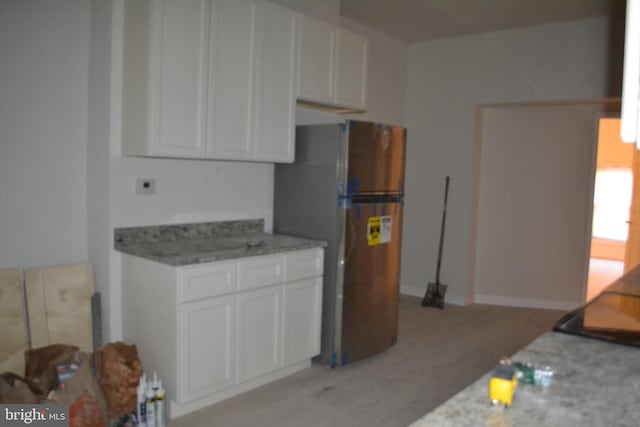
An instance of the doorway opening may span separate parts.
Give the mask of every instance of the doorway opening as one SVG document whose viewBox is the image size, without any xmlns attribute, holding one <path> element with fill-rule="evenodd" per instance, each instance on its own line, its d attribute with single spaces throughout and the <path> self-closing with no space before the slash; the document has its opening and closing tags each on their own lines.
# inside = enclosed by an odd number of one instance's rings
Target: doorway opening
<svg viewBox="0 0 640 427">
<path fill-rule="evenodd" d="M 620 141 L 620 118 L 607 117 L 599 119 L 598 134 L 596 171 L 593 204 L 593 217 L 591 233 L 591 243 L 586 300 L 590 300 L 601 292 L 601 290 L 623 274 L 625 262 L 625 256 L 629 231 L 629 216 L 633 191 L 633 172 L 634 146 Z"/>
</svg>

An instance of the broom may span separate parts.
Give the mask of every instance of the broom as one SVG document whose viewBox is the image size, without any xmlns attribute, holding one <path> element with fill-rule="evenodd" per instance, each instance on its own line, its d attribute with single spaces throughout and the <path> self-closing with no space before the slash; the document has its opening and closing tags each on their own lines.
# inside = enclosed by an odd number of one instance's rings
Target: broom
<svg viewBox="0 0 640 427">
<path fill-rule="evenodd" d="M 422 301 L 422 306 L 431 306 L 439 308 L 444 308 L 444 297 L 448 285 L 440 283 L 440 274 L 443 244 L 446 220 L 446 216 L 448 195 L 450 177 L 447 175 L 445 182 L 444 209 L 443 208 L 441 229 L 437 262 L 436 279 L 435 283 L 431 282 L 428 283 L 427 290 Z"/>
</svg>

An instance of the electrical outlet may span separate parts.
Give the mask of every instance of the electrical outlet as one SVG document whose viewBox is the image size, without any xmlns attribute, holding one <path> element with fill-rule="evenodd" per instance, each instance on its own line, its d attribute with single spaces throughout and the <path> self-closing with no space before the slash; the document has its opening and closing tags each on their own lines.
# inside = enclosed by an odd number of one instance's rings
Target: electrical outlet
<svg viewBox="0 0 640 427">
<path fill-rule="evenodd" d="M 136 179 L 135 191 L 136 189 L 136 194 L 141 195 L 150 195 L 155 194 L 155 180 L 147 178 Z"/>
</svg>

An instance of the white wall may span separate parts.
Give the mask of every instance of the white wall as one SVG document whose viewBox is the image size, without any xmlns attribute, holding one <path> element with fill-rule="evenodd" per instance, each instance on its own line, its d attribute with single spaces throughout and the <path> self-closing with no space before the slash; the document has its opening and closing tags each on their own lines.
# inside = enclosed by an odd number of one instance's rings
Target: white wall
<svg viewBox="0 0 640 427">
<path fill-rule="evenodd" d="M 606 18 L 592 19 L 426 42 L 412 45 L 409 50 L 409 77 L 407 103 L 408 146 L 407 157 L 407 179 L 404 230 L 413 230 L 403 236 L 402 292 L 423 296 L 427 281 L 434 281 L 445 177 L 451 175 L 448 213 L 441 278 L 442 282 L 449 285 L 446 301 L 456 303 L 472 302 L 472 295 L 467 295 L 469 238 L 472 185 L 471 167 L 474 133 L 474 113 L 476 105 L 485 103 L 600 98 L 607 96 L 607 60 L 608 28 Z"/>
<path fill-rule="evenodd" d="M 87 204 L 86 208 L 88 228 L 87 234 L 89 259 L 93 266 L 96 289 L 101 293 L 103 319 L 102 326 L 104 338 L 109 337 L 111 329 L 111 307 L 120 305 L 120 301 L 111 301 L 114 296 L 110 286 L 110 255 L 113 245 L 108 237 L 111 233 L 110 222 L 110 176 L 109 163 L 111 128 L 111 54 L 112 42 L 111 20 L 112 3 L 101 0 L 91 0 L 90 30 L 89 85 L 87 152 Z"/>
<path fill-rule="evenodd" d="M 86 161 L 89 36 L 89 3 L 84 0 L 27 0 L 0 2 L 0 116 L 0 267 L 30 267 L 87 261 Z"/>
</svg>

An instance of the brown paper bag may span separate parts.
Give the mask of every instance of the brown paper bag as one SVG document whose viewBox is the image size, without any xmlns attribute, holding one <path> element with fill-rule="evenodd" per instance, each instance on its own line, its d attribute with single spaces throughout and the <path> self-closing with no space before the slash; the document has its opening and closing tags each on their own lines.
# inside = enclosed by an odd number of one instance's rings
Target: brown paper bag
<svg viewBox="0 0 640 427">
<path fill-rule="evenodd" d="M 39 396 L 45 396 L 56 387 L 56 365 L 71 360 L 79 349 L 77 346 L 59 344 L 55 344 L 35 349 L 25 351 L 25 376 L 32 391 Z"/>
<path fill-rule="evenodd" d="M 136 391 L 141 377 L 144 371 L 135 344 L 129 345 L 119 342 L 107 344 L 96 351 L 97 370 L 99 382 L 107 402 L 111 418 L 119 418 L 136 410 L 137 396 Z"/>
</svg>

